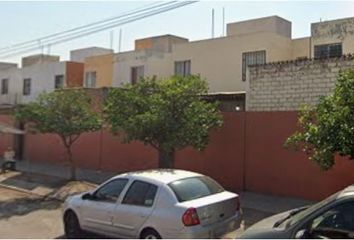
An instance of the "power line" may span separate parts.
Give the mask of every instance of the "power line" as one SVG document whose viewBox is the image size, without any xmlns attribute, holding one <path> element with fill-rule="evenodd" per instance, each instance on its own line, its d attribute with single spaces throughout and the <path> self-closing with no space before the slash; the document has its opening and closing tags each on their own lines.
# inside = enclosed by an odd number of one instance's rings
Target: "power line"
<svg viewBox="0 0 354 240">
<path fill-rule="evenodd" d="M 168 4 L 172 3 L 170 2 L 165 3 L 161 4 L 157 4 L 155 3 L 151 5 L 142 8 L 138 8 L 132 11 L 126 12 L 121 15 L 102 20 L 92 23 L 77 27 L 67 30 L 48 35 L 37 39 L 31 40 L 16 44 L 5 47 L 0 48 L 0 52 L 2 52 L 2 50 L 9 50 L 9 49 L 23 46 L 29 44 L 38 43 L 36 42 L 41 41 L 55 37 L 68 33 L 73 32 L 96 25 L 109 22 L 110 21 L 118 19 L 116 18 L 121 18 L 132 14 L 137 13 L 151 9 Z"/>
<path fill-rule="evenodd" d="M 197 1 L 176 1 L 172 2 L 169 2 L 169 4 L 160 4 L 157 6 L 147 8 L 128 14 L 126 18 L 120 19 L 123 17 L 121 16 L 116 17 L 114 21 L 111 21 L 115 18 L 111 18 L 108 23 L 104 23 L 104 21 L 100 21 L 101 24 L 98 26 L 93 26 L 97 24 L 90 24 L 91 28 L 86 29 L 87 25 L 85 27 L 77 28 L 75 29 L 81 30 L 70 34 L 66 34 L 69 30 L 61 33 L 62 37 L 60 34 L 56 34 L 57 38 L 43 41 L 44 38 L 33 40 L 37 43 L 26 46 L 16 48 L 9 51 L 2 51 L 3 55 L 2 58 L 6 58 L 24 53 L 38 49 L 38 40 L 43 47 L 48 45 L 52 46 L 78 38 L 93 34 L 102 31 L 118 26 L 149 17 L 161 13 L 165 12 L 197 2 Z M 149 9 L 149 11 L 145 10 Z M 53 34 L 49 36 L 53 36 Z M 49 38 L 48 36 L 45 38 Z"/>
</svg>

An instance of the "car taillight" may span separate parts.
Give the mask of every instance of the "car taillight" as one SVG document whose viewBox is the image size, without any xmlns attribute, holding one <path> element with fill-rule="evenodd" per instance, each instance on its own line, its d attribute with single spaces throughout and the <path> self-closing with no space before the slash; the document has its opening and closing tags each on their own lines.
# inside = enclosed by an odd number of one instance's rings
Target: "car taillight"
<svg viewBox="0 0 354 240">
<path fill-rule="evenodd" d="M 182 217 L 182 221 L 185 226 L 192 226 L 200 224 L 200 221 L 197 212 L 195 208 L 191 208 L 187 209 L 185 213 L 184 213 Z"/>
<path fill-rule="evenodd" d="M 240 201 L 239 197 L 236 197 L 236 211 L 239 211 L 240 209 Z"/>
</svg>

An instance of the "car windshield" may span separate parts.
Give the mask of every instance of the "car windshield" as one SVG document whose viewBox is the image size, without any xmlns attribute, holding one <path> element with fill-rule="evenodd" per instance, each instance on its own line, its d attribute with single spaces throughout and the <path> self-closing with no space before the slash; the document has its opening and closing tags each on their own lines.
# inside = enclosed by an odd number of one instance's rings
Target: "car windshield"
<svg viewBox="0 0 354 240">
<path fill-rule="evenodd" d="M 217 182 L 210 178 L 205 176 L 199 176 L 197 177 L 192 177 L 178 180 L 171 182 L 168 186 L 172 189 L 176 196 L 179 202 L 189 201 L 218 193 L 219 193 L 225 190 Z"/>
<path fill-rule="evenodd" d="M 295 214 L 290 218 L 289 219 L 286 225 L 288 227 L 289 227 L 299 222 L 305 217 L 321 208 L 331 202 L 335 200 L 341 191 L 338 192 L 323 200 L 313 205 L 306 209 Z"/>
</svg>

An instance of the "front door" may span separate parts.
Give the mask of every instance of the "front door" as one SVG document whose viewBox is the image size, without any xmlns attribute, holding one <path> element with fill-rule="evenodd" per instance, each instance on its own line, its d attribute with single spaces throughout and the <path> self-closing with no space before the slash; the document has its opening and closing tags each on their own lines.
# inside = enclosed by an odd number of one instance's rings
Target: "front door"
<svg viewBox="0 0 354 240">
<path fill-rule="evenodd" d="M 82 224 L 84 228 L 92 231 L 104 234 L 108 232 L 113 232 L 112 223 L 113 216 L 113 212 L 117 205 L 117 201 L 121 192 L 122 192 L 128 181 L 128 179 L 122 178 L 120 179 L 114 179 L 105 184 L 96 190 L 93 194 L 91 200 L 84 200 L 81 210 L 82 217 L 83 221 Z"/>
</svg>

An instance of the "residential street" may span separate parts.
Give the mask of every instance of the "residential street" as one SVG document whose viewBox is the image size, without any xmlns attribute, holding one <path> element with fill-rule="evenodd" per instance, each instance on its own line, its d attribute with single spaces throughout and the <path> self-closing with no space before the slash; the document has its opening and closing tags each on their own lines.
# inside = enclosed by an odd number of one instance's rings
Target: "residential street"
<svg viewBox="0 0 354 240">
<path fill-rule="evenodd" d="M 61 204 L 59 201 L 51 200 L 44 200 L 39 197 L 0 187 L 0 234 L 1 238 L 57 238 L 63 235 L 63 230 L 61 218 Z"/>
<path fill-rule="evenodd" d="M 45 200 L 38 196 L 24 193 L 6 188 L 0 187 L 0 234 L 1 238 L 64 238 L 63 227 L 61 219 L 61 202 L 54 200 Z M 254 209 L 247 208 L 243 208 L 244 218 L 244 226 L 248 227 L 254 223 L 272 214 L 272 213 Z M 240 229 L 235 232 L 226 235 L 225 238 L 233 238 L 239 236 L 244 230 Z M 87 238 L 93 238 L 96 236 L 88 235 Z"/>
<path fill-rule="evenodd" d="M 62 201 L 69 195 L 90 190 L 96 186 L 93 182 L 98 180 L 96 174 L 90 174 L 85 176 L 96 176 L 96 177 L 88 181 L 82 181 L 68 182 L 61 178 L 54 176 L 43 175 L 38 173 L 27 174 L 23 172 L 10 172 L 0 175 L 0 234 L 1 238 L 63 238 L 64 234 L 61 213 Z M 243 215 L 243 223 L 240 229 L 224 236 L 224 238 L 234 238 L 240 236 L 246 228 L 260 220 L 271 215 L 311 203 L 301 199 L 287 198 L 241 191 L 240 196 Z M 84 238 L 97 238 L 97 235 L 89 234 Z M 51 172 L 48 166 L 43 165 L 41 169 L 45 168 L 45 172 Z M 49 200 L 48 196 L 54 198 L 62 200 Z M 102 173 L 102 179 L 108 176 Z"/>
</svg>

